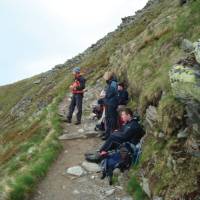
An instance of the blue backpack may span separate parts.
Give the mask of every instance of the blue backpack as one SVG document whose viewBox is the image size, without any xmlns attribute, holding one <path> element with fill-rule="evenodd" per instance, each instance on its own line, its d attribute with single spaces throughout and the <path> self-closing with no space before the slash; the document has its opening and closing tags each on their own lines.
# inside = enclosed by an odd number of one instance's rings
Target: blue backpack
<svg viewBox="0 0 200 200">
<path fill-rule="evenodd" d="M 140 155 L 141 155 L 141 145 L 140 143 L 136 145 L 133 144 L 129 142 L 126 142 L 122 144 L 118 150 L 109 152 L 108 156 L 104 159 L 103 159 L 101 163 L 102 175 L 102 179 L 106 177 L 108 177 L 110 186 L 112 183 L 113 170 L 117 168 L 119 168 L 122 173 L 124 170 L 128 170 L 132 165 L 136 165 L 138 163 Z"/>
</svg>

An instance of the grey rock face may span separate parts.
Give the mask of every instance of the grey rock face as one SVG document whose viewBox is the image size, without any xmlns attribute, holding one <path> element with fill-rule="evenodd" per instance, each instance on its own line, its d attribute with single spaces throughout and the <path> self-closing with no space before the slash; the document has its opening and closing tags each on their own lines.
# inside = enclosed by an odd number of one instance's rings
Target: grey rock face
<svg viewBox="0 0 200 200">
<path fill-rule="evenodd" d="M 158 116 L 157 115 L 157 111 L 155 106 L 149 106 L 146 111 L 146 121 L 151 128 L 153 127 L 153 125 L 156 121 Z"/>
<path fill-rule="evenodd" d="M 188 135 L 187 129 L 187 128 L 183 130 L 178 133 L 177 136 L 178 139 L 187 138 L 189 134 Z"/>
<path fill-rule="evenodd" d="M 200 97 L 200 69 L 191 67 L 186 67 L 180 64 L 173 66 L 169 73 L 170 80 L 171 82 L 171 86 L 175 96 L 185 101 L 192 100 L 192 99 L 195 100 L 199 101 Z"/>
<path fill-rule="evenodd" d="M 31 105 L 32 99 L 31 97 L 24 97 L 11 109 L 10 114 L 11 116 L 15 117 L 19 117 L 19 118 L 24 116 L 26 112 L 26 109 L 29 108 L 27 107 Z"/>
<path fill-rule="evenodd" d="M 37 79 L 39 80 L 36 80 L 32 83 L 36 84 L 40 84 L 41 83 L 41 79 Z"/>
<path fill-rule="evenodd" d="M 182 49 L 186 52 L 192 52 L 194 49 L 193 43 L 190 41 L 186 39 L 183 39 L 181 46 Z"/>
<path fill-rule="evenodd" d="M 151 197 L 151 191 L 150 191 L 148 179 L 143 177 L 142 180 L 142 187 L 145 192 L 148 196 L 150 199 Z"/>
</svg>

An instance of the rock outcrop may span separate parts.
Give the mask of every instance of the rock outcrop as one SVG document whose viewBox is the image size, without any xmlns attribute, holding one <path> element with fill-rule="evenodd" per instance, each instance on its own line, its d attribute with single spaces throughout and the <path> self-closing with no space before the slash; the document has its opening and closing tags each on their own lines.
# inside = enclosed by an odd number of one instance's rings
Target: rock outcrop
<svg viewBox="0 0 200 200">
<path fill-rule="evenodd" d="M 180 60 L 178 64 L 172 67 L 169 73 L 172 89 L 175 96 L 177 98 L 185 104 L 187 113 L 187 117 L 186 124 L 187 128 L 182 131 L 178 134 L 178 138 L 187 138 L 185 145 L 186 151 L 195 156 L 200 155 L 200 98 L 200 56 L 200 43 L 199 41 L 192 44 L 189 40 L 184 40 L 185 43 L 187 43 L 188 48 L 184 48 L 183 50 L 187 49 L 187 52 L 190 53 L 185 59 Z"/>
</svg>

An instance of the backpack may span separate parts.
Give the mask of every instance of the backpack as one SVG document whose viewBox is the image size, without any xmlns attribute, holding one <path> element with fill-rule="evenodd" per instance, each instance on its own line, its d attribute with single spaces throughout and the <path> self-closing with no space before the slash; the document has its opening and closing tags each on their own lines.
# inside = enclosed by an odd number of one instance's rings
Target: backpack
<svg viewBox="0 0 200 200">
<path fill-rule="evenodd" d="M 118 82 L 113 80 L 114 81 L 112 81 L 110 86 L 114 88 L 117 93 L 118 93 Z"/>
<path fill-rule="evenodd" d="M 120 146 L 118 150 L 110 152 L 109 152 L 108 156 L 101 161 L 101 167 L 102 175 L 102 179 L 108 176 L 109 184 L 112 185 L 112 178 L 114 169 L 119 168 L 121 172 L 122 172 L 129 169 L 132 165 L 136 165 L 138 163 L 140 155 L 141 155 L 141 145 L 140 143 L 136 145 L 133 144 L 129 142 L 125 142 Z"/>
</svg>

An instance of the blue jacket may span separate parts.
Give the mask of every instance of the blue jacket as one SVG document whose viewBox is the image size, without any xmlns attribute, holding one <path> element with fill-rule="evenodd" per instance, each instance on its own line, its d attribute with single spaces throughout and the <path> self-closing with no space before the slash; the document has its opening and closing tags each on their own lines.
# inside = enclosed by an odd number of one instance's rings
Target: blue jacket
<svg viewBox="0 0 200 200">
<path fill-rule="evenodd" d="M 111 80 L 110 80 L 107 82 L 106 93 L 104 100 L 104 104 L 108 106 L 113 106 L 111 107 L 117 108 L 118 104 L 118 89 L 117 91 L 118 86 L 117 81 L 113 79 Z"/>
</svg>

